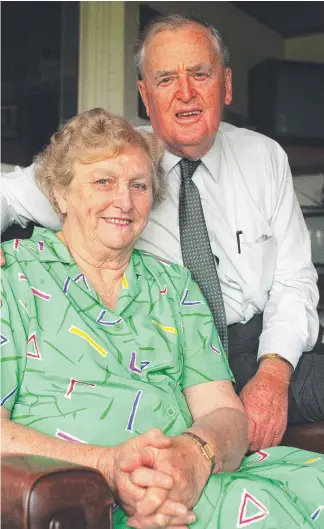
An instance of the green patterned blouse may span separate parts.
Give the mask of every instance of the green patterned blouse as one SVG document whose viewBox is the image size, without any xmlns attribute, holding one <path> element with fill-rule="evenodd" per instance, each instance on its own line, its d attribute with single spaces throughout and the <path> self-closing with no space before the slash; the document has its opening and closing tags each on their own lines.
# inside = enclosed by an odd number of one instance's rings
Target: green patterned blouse
<svg viewBox="0 0 324 529">
<path fill-rule="evenodd" d="M 3 244 L 7 262 L 2 274 L 2 334 L 1 339 L 2 361 L 2 405 L 9 410 L 13 421 L 59 438 L 104 446 L 116 445 L 153 427 L 159 427 L 168 435 L 178 434 L 190 426 L 192 419 L 182 391 L 187 387 L 219 379 L 233 379 L 215 329 L 212 316 L 198 286 L 191 280 L 190 273 L 184 268 L 142 251 L 134 251 L 123 278 L 121 291 L 114 312 L 105 306 L 87 279 L 74 262 L 68 250 L 52 231 L 38 228 L 30 240 L 15 240 Z"/>
</svg>

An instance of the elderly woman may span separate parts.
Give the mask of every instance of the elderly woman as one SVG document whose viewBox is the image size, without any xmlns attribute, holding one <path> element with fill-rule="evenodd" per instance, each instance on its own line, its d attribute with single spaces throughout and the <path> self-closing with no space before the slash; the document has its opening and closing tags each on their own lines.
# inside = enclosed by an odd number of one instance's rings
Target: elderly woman
<svg viewBox="0 0 324 529">
<path fill-rule="evenodd" d="M 2 331 L 2 450 L 7 453 L 20 452 L 50 456 L 100 469 L 114 493 L 119 506 L 114 513 L 115 527 L 151 528 L 171 526 L 227 529 L 257 523 L 259 527 L 323 527 L 323 462 L 319 456 L 288 448 L 269 449 L 247 458 L 236 473 L 247 447 L 247 424 L 243 408 L 232 387 L 232 376 L 205 300 L 187 270 L 157 257 L 132 249 L 146 224 L 151 208 L 163 198 L 163 177 L 160 163 L 162 151 L 154 137 L 140 132 L 125 121 L 101 109 L 95 109 L 74 118 L 52 137 L 50 144 L 36 159 L 38 183 L 62 216 L 63 230 L 57 233 L 37 228 L 29 241 L 17 240 L 4 244 L 7 263 L 2 275 L 3 326 Z"/>
</svg>

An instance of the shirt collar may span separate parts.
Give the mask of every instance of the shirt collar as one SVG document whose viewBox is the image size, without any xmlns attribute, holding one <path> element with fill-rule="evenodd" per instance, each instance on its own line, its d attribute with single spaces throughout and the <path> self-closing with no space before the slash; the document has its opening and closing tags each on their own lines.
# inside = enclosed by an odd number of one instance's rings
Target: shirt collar
<svg viewBox="0 0 324 529">
<path fill-rule="evenodd" d="M 213 144 L 209 151 L 204 155 L 201 159 L 203 163 L 207 169 L 211 174 L 214 180 L 217 182 L 219 181 L 220 168 L 221 154 L 221 132 L 222 131 L 218 130 Z M 166 150 L 164 154 L 163 162 L 163 166 L 166 173 L 167 174 L 179 163 L 182 158 Z"/>
<path fill-rule="evenodd" d="M 218 131 L 213 144 L 209 151 L 204 155 L 201 159 L 205 166 L 211 174 L 216 183 L 219 181 L 220 170 L 221 156 L 221 133 L 219 129 Z"/>
<path fill-rule="evenodd" d="M 67 272 L 74 282 L 80 271 L 68 249 L 62 241 L 57 236 L 56 232 L 35 226 L 31 240 L 24 241 L 33 251 L 37 253 L 37 260 L 41 262 L 59 262 L 68 266 Z M 140 265 L 135 257 L 138 252 L 134 251 L 133 252 L 123 277 L 122 286 L 115 310 L 120 313 L 140 291 L 140 284 L 138 280 L 140 273 Z M 88 289 L 81 280 L 79 286 L 91 296 L 98 301 L 99 297 L 93 288 Z M 31 261 L 35 258 L 31 255 Z M 64 276 L 62 276 L 62 281 L 64 280 Z"/>
<path fill-rule="evenodd" d="M 37 251 L 37 260 L 41 262 L 62 262 L 68 264 L 74 264 L 74 261 L 68 249 L 62 241 L 57 236 L 55 231 L 42 228 L 35 226 L 32 237 L 29 243 L 34 245 L 34 251 Z M 24 242 L 28 245 L 28 241 Z"/>
<path fill-rule="evenodd" d="M 163 161 L 163 166 L 166 173 L 167 174 L 179 163 L 182 158 L 166 150 L 164 154 Z"/>
</svg>

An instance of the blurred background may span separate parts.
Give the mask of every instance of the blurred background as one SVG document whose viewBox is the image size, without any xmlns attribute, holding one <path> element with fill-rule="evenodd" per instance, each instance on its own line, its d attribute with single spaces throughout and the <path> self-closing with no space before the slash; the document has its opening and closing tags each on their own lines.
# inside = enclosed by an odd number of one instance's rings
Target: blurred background
<svg viewBox="0 0 324 529">
<path fill-rule="evenodd" d="M 132 49 L 140 30 L 157 14 L 173 13 L 188 14 L 205 19 L 220 30 L 230 50 L 234 92 L 233 103 L 225 112 L 224 120 L 236 125 L 251 128 L 277 140 L 287 152 L 292 169 L 295 188 L 311 235 L 313 257 L 324 288 L 324 200 L 323 185 L 324 161 L 324 2 L 231 2 L 227 1 L 189 2 L 85 1 L 55 2 L 3 1 L 1 5 L 2 17 L 2 98 L 1 107 L 2 129 L 1 170 L 7 170 L 16 165 L 26 166 L 30 164 L 34 155 L 48 142 L 50 135 L 76 113 L 98 106 L 105 107 L 137 124 L 147 123 L 145 111 L 139 100 L 136 87 L 137 75 L 132 58 Z"/>
</svg>

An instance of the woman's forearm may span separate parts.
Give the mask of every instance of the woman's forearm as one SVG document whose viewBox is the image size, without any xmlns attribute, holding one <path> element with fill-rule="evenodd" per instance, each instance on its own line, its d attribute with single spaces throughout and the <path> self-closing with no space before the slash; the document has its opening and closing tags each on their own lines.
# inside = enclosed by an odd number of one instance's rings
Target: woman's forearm
<svg viewBox="0 0 324 529">
<path fill-rule="evenodd" d="M 230 408 L 219 408 L 203 416 L 194 422 L 192 426 L 188 429 L 209 443 L 214 452 L 216 465 L 215 466 L 214 472 L 233 471 L 237 469 L 248 448 L 247 421 L 245 414 L 236 409 Z"/>
<path fill-rule="evenodd" d="M 103 449 L 107 454 L 107 468 L 110 454 L 112 460 L 112 448 L 103 448 L 83 443 L 76 443 L 57 439 L 27 427 L 15 423 L 9 419 L 2 418 L 1 429 L 1 450 L 2 454 L 28 454 L 49 457 L 66 461 L 98 469 L 98 461 Z"/>
</svg>

